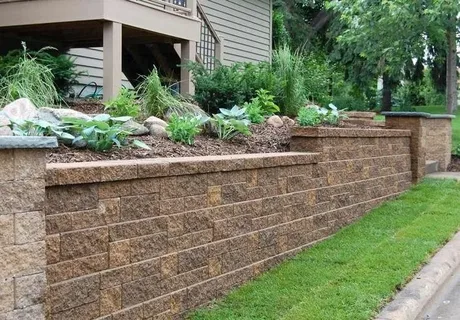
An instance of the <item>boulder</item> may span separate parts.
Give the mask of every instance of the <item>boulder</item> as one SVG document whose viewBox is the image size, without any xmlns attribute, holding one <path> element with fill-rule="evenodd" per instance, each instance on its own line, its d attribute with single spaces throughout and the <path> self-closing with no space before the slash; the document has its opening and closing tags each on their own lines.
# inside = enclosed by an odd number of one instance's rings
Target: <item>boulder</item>
<svg viewBox="0 0 460 320">
<path fill-rule="evenodd" d="M 144 121 L 143 125 L 148 128 L 149 128 L 153 125 L 157 125 L 162 127 L 166 129 L 167 123 L 163 120 L 154 116 L 151 116 Z"/>
<path fill-rule="evenodd" d="M 10 126 L 11 124 L 11 122 L 7 116 L 3 114 L 0 114 L 0 127 L 6 126 Z"/>
<path fill-rule="evenodd" d="M 284 125 L 283 121 L 279 116 L 275 115 L 268 118 L 267 123 L 268 124 L 276 128 L 282 127 Z"/>
<path fill-rule="evenodd" d="M 149 134 L 149 129 L 142 125 L 131 119 L 122 124 L 121 128 L 124 130 L 131 132 L 131 135 L 135 136 L 139 136 Z"/>
<path fill-rule="evenodd" d="M 13 136 L 13 132 L 11 128 L 7 126 L 0 126 L 0 136 Z"/>
<path fill-rule="evenodd" d="M 73 118 L 80 119 L 88 121 L 92 119 L 91 117 L 83 113 L 70 109 L 53 108 L 43 107 L 38 110 L 38 119 L 46 121 L 55 125 L 59 125 L 62 121 L 63 118 Z"/>
<path fill-rule="evenodd" d="M 166 138 L 168 137 L 166 129 L 162 126 L 157 124 L 154 124 L 149 127 L 149 129 L 150 135 L 156 137 Z"/>
<path fill-rule="evenodd" d="M 295 120 L 292 119 L 286 116 L 284 116 L 281 118 L 283 122 L 284 123 L 291 127 L 291 126 L 295 126 L 296 123 Z"/>
<path fill-rule="evenodd" d="M 37 109 L 33 103 L 29 99 L 25 98 L 21 98 L 12 102 L 4 107 L 3 112 L 4 115 L 11 119 L 26 120 L 37 118 L 38 114 Z"/>
<path fill-rule="evenodd" d="M 182 103 L 182 108 L 173 112 L 173 108 L 169 108 L 164 117 L 167 122 L 169 122 L 169 121 L 174 114 L 183 115 L 194 115 L 198 116 L 199 115 L 203 117 L 208 117 L 208 114 L 202 109 L 198 106 L 191 103 Z"/>
</svg>

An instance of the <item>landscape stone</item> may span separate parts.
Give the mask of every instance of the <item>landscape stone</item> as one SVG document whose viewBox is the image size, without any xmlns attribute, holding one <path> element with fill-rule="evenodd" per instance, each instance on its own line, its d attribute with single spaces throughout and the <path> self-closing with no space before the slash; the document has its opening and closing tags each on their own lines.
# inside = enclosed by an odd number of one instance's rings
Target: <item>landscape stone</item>
<svg viewBox="0 0 460 320">
<path fill-rule="evenodd" d="M 283 116 L 282 119 L 283 122 L 289 126 L 295 126 L 296 123 L 295 120 L 292 119 L 286 116 Z"/>
<path fill-rule="evenodd" d="M 276 128 L 282 127 L 284 125 L 283 121 L 279 116 L 275 115 L 276 116 L 270 116 L 272 117 L 268 118 L 267 123 L 268 124 Z"/>
<path fill-rule="evenodd" d="M 38 110 L 38 119 L 48 122 L 55 125 L 59 125 L 60 123 L 60 119 L 57 118 L 54 114 L 54 108 L 44 107 Z"/>
<path fill-rule="evenodd" d="M 131 119 L 131 120 L 126 121 L 121 127 L 121 129 L 128 131 L 130 131 L 132 136 L 138 136 L 145 135 L 149 133 L 149 129 L 142 125 Z"/>
<path fill-rule="evenodd" d="M 33 103 L 29 99 L 25 98 L 21 98 L 12 102 L 4 107 L 3 112 L 4 115 L 11 119 L 29 120 L 32 119 L 37 118 L 38 114 L 37 109 Z"/>
<path fill-rule="evenodd" d="M 161 127 L 166 128 L 167 124 L 164 120 L 161 119 L 154 116 L 152 116 L 148 118 L 144 121 L 144 126 L 148 128 L 149 128 L 153 125 L 156 125 Z"/>
<path fill-rule="evenodd" d="M 0 113 L 0 125 L 1 127 L 5 126 L 9 126 L 11 123 L 8 117 L 2 113 Z"/>
<path fill-rule="evenodd" d="M 60 121 L 64 118 L 72 118 L 89 121 L 93 118 L 81 112 L 75 110 L 62 108 L 58 109 L 59 108 L 54 109 L 50 108 L 52 110 L 52 114 Z"/>
<path fill-rule="evenodd" d="M 149 127 L 150 136 L 166 138 L 168 137 L 166 129 L 160 125 L 154 124 Z"/>
<path fill-rule="evenodd" d="M 0 136 L 13 136 L 13 132 L 10 127 L 6 126 L 2 126 L 1 128 L 0 126 Z"/>
</svg>

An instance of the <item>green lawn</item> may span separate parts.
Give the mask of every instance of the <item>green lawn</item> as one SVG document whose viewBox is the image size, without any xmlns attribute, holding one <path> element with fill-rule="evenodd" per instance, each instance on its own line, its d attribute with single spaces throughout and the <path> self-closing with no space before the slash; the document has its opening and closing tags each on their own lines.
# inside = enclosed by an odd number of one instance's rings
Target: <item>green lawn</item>
<svg viewBox="0 0 460 320">
<path fill-rule="evenodd" d="M 388 202 L 376 209 L 354 224 L 343 229 L 331 238 L 303 252 L 253 281 L 232 292 L 224 299 L 205 309 L 200 310 L 189 317 L 194 320 L 215 319 L 223 320 L 244 319 L 352 320 L 369 319 L 393 296 L 396 290 L 408 281 L 411 277 L 434 252 L 453 236 L 460 226 L 460 182 L 427 180 L 395 200 Z"/>
</svg>

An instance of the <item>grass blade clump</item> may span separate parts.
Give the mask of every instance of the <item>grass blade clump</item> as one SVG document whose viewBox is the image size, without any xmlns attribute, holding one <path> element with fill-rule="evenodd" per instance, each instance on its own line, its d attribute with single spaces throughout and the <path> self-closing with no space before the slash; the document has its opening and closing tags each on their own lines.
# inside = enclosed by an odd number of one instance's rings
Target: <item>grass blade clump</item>
<svg viewBox="0 0 460 320">
<path fill-rule="evenodd" d="M 0 79 L 0 107 L 21 98 L 27 98 L 31 100 L 35 106 L 40 107 L 52 106 L 56 101 L 59 101 L 59 95 L 54 85 L 54 76 L 50 68 L 38 62 L 37 59 L 28 54 L 26 44 L 22 42 L 23 48 L 23 54 L 17 63 L 9 68 L 5 76 Z"/>
</svg>

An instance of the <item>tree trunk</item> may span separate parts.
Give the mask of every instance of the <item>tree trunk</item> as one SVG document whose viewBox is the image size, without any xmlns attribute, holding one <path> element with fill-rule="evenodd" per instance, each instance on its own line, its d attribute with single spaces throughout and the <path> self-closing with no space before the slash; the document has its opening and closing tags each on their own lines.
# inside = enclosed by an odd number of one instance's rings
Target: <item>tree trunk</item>
<svg viewBox="0 0 460 320">
<path fill-rule="evenodd" d="M 447 77 L 446 81 L 447 85 L 447 111 L 450 115 L 457 111 L 458 103 L 458 88 L 457 59 L 456 31 L 455 28 L 447 31 L 448 50 L 447 53 Z"/>
<path fill-rule="evenodd" d="M 387 73 L 383 73 L 383 79 L 382 100 L 382 110 L 380 111 L 391 111 L 392 107 L 392 82 L 390 77 Z"/>
</svg>

